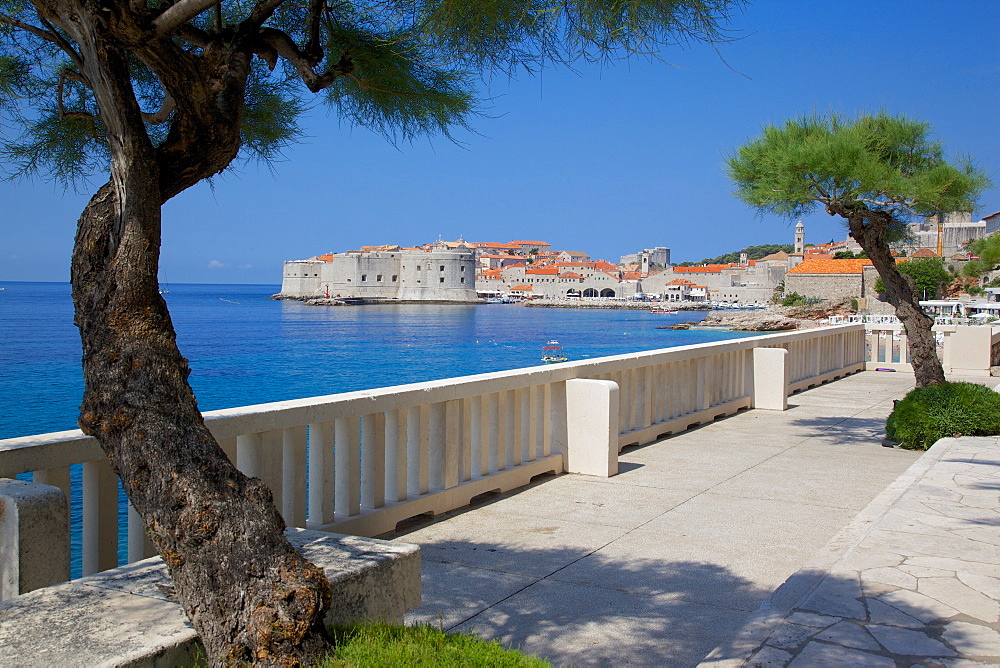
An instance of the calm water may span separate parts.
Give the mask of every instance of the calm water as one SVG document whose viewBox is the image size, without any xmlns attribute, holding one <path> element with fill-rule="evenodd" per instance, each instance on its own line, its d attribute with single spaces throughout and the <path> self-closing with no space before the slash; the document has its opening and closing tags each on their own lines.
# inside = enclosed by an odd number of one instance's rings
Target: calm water
<svg viewBox="0 0 1000 668">
<path fill-rule="evenodd" d="M 410 305 L 335 307 L 306 306 L 300 302 L 269 300 L 279 285 L 180 285 L 169 285 L 168 301 L 181 349 L 192 365 L 191 381 L 203 411 L 538 365 L 542 347 L 548 339 L 558 339 L 570 360 L 575 360 L 745 336 L 734 332 L 657 330 L 658 326 L 701 317 L 702 313 L 656 314 L 634 311 L 528 308 L 515 305 Z M 82 387 L 78 333 L 72 322 L 72 305 L 68 283 L 0 283 L 0 342 L 0 439 L 74 428 Z"/>
<path fill-rule="evenodd" d="M 426 305 L 315 307 L 296 302 L 269 300 L 279 285 L 180 285 L 170 285 L 167 298 L 181 349 L 192 365 L 191 381 L 203 411 L 538 365 L 544 343 L 552 338 L 562 342 L 566 356 L 575 360 L 746 336 L 735 332 L 661 330 L 656 327 L 701 317 L 702 313 L 660 314 L 632 311 L 534 308 L 511 305 L 444 306 Z M 69 284 L 0 282 L 0 343 L 0 439 L 75 428 L 82 387 L 79 334 L 73 324 Z M 70 468 L 75 500 L 71 507 L 72 574 L 80 575 L 81 466 Z M 120 563 L 125 561 L 126 500 L 120 492 Z"/>
</svg>

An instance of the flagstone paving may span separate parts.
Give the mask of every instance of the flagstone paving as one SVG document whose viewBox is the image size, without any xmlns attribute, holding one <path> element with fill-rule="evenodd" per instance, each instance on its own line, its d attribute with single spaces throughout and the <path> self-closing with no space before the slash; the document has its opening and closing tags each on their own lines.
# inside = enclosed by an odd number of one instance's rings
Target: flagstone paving
<svg viewBox="0 0 1000 668">
<path fill-rule="evenodd" d="M 833 549 L 818 556 L 777 591 L 772 600 L 790 600 L 789 594 L 803 593 L 787 610 L 775 609 L 759 611 L 732 641 L 716 649 L 701 666 L 808 666 L 837 664 L 903 666 L 969 666 L 1000 665 L 1000 438 L 943 438 L 872 502 L 832 541 Z"/>
<path fill-rule="evenodd" d="M 940 484 L 921 501 L 904 496 L 898 480 L 922 454 L 882 447 L 885 416 L 912 385 L 912 375 L 865 372 L 794 395 L 785 412 L 751 410 L 621 454 L 618 475 L 607 479 L 575 475 L 549 476 L 526 487 L 388 535 L 422 546 L 424 603 L 406 619 L 498 639 L 563 665 L 695 666 L 712 651 L 711 661 L 736 665 L 776 665 L 897 665 L 891 649 L 922 647 L 938 666 L 969 657 L 987 658 L 999 627 L 985 622 L 999 597 L 1000 569 L 988 561 L 997 550 L 997 479 L 983 478 L 980 464 L 965 464 L 949 478 L 965 485 L 960 493 Z M 870 503 L 891 488 L 899 499 L 884 528 L 864 534 L 872 539 L 858 543 L 858 526 L 872 528 Z"/>
</svg>

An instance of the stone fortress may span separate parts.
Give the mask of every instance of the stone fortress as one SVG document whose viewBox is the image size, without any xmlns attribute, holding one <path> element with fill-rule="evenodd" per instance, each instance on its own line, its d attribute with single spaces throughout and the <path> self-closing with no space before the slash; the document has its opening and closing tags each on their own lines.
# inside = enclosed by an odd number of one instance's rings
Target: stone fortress
<svg viewBox="0 0 1000 668">
<path fill-rule="evenodd" d="M 744 250 L 737 263 L 670 266 L 670 248 L 660 246 L 623 256 L 618 264 L 592 259 L 584 252 L 554 250 L 544 241 L 482 242 L 442 241 L 418 247 L 366 246 L 357 250 L 285 262 L 281 292 L 276 298 L 412 302 L 473 303 L 502 296 L 518 299 L 628 299 L 646 297 L 672 302 L 713 302 L 768 303 L 777 292 L 826 299 L 855 297 L 877 307 L 876 273 L 869 260 L 833 258 L 838 251 L 860 252 L 860 247 L 850 236 L 840 242 L 806 245 L 804 224 L 795 225 L 793 253 L 778 252 L 753 261 Z M 940 257 L 951 267 L 958 267 L 967 260 L 964 249 L 967 242 L 1000 230 L 1000 211 L 975 222 L 969 214 L 947 214 L 942 222 L 936 217 L 910 224 L 908 237 L 894 248 L 901 256 Z"/>
<path fill-rule="evenodd" d="M 374 301 L 467 303 L 479 301 L 475 284 L 476 266 L 474 253 L 463 244 L 452 247 L 440 242 L 428 248 L 401 248 L 397 246 L 365 247 L 358 251 L 324 255 L 304 260 L 285 261 L 281 292 L 278 298 L 357 298 Z"/>
</svg>

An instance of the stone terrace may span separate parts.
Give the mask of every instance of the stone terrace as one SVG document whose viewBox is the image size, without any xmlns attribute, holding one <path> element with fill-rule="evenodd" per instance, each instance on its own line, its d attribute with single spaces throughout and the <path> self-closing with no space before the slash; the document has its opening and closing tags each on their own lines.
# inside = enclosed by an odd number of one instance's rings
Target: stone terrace
<svg viewBox="0 0 1000 668">
<path fill-rule="evenodd" d="M 773 592 L 807 563 L 922 455 L 881 446 L 885 416 L 913 384 L 910 374 L 865 372 L 791 396 L 787 412 L 748 411 L 621 454 L 619 475 L 606 479 L 575 475 L 542 478 L 520 492 L 494 496 L 471 508 L 451 513 L 388 535 L 422 546 L 424 603 L 406 618 L 498 639 L 560 664 L 694 666 L 719 646 L 714 656 L 732 658 L 768 636 L 747 632 L 771 606 Z M 989 645 L 988 627 L 981 632 Z"/>
</svg>

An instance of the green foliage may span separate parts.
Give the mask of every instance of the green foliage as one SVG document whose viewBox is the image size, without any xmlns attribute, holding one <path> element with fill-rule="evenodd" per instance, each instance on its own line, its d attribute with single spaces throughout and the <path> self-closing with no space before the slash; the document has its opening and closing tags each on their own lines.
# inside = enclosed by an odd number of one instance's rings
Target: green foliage
<svg viewBox="0 0 1000 668">
<path fill-rule="evenodd" d="M 943 260 L 939 258 L 914 258 L 897 264 L 897 268 L 901 273 L 911 276 L 914 280 L 918 299 L 932 299 L 936 297 L 940 288 L 950 282 L 952 277 L 943 264 Z M 875 288 L 877 292 L 885 292 L 885 285 L 880 276 L 876 281 Z"/>
<path fill-rule="evenodd" d="M 819 302 L 819 299 L 806 297 L 796 292 L 792 292 L 784 297 L 781 301 L 782 306 L 790 307 L 807 306 Z"/>
<path fill-rule="evenodd" d="M 663 48 L 696 41 L 717 42 L 729 39 L 723 26 L 744 0 L 638 0 L 603 2 L 580 0 L 555 4 L 538 0 L 420 0 L 372 0 L 368 2 L 311 3 L 276 0 L 272 3 L 229 1 L 189 19 L 163 42 L 204 67 L 184 67 L 184 76 L 227 76 L 215 61 L 204 62 L 224 49 L 245 49 L 253 64 L 244 94 L 241 133 L 243 159 L 271 161 L 301 136 L 300 115 L 316 103 L 323 103 L 347 124 L 369 128 L 394 142 L 424 136 L 451 136 L 483 113 L 478 83 L 493 76 L 536 71 L 548 65 L 619 58 L 636 54 L 652 57 Z M 0 146 L 8 177 L 39 175 L 69 184 L 107 168 L 110 155 L 98 105 L 77 64 L 80 60 L 69 33 L 39 19 L 33 5 L 22 0 L 0 0 L 0 115 L 5 127 Z M 110 39 L 124 51 L 136 101 L 145 114 L 150 142 L 156 147 L 173 135 L 182 105 L 198 98 L 166 94 L 162 68 L 178 59 L 164 46 L 154 59 L 144 50 L 161 39 L 151 33 L 133 47 L 128 39 Z M 134 25 L 150 27 L 165 8 L 179 3 L 132 3 L 120 5 Z M 270 5 L 277 8 L 263 17 L 260 33 L 281 38 L 262 46 L 248 37 L 258 33 L 247 25 L 254 12 Z"/>
<path fill-rule="evenodd" d="M 866 253 L 862 251 L 857 253 L 847 250 L 837 251 L 834 254 L 834 259 L 867 259 L 868 257 Z"/>
<path fill-rule="evenodd" d="M 926 450 L 940 438 L 959 435 L 980 436 L 1000 434 L 1000 394 L 982 385 L 968 383 L 947 382 L 936 385 L 914 389 L 896 404 L 886 423 L 887 437 L 908 449 Z"/>
<path fill-rule="evenodd" d="M 341 626 L 331 628 L 336 652 L 325 662 L 320 662 L 317 666 L 363 666 L 372 668 L 406 666 L 434 668 L 493 667 L 512 667 L 539 668 L 552 665 L 546 661 L 504 647 L 497 641 L 487 641 L 470 634 L 448 634 L 426 625 L 411 627 L 377 623 L 361 625 Z"/>
<path fill-rule="evenodd" d="M 779 252 L 783 252 L 790 253 L 794 251 L 794 244 L 762 244 L 764 245 L 749 246 L 744 249 L 748 252 L 748 259 L 753 260 L 758 260 L 768 255 Z M 692 262 L 688 261 L 677 264 L 674 266 L 695 266 L 705 264 L 727 264 L 739 262 L 741 251 L 733 251 L 714 258 L 708 258 L 704 259 L 699 262 Z"/>
<path fill-rule="evenodd" d="M 966 292 L 971 296 L 979 296 L 985 294 L 985 290 L 981 286 L 973 284 L 966 287 Z"/>
<path fill-rule="evenodd" d="M 850 303 L 851 310 L 856 313 L 858 311 L 859 307 L 859 302 L 857 298 L 856 297 L 852 297 Z"/>
<path fill-rule="evenodd" d="M 990 183 L 989 178 L 966 158 L 953 164 L 944 159 L 942 146 L 931 138 L 929 124 L 881 112 L 850 119 L 838 115 L 805 117 L 788 121 L 783 126 L 764 126 L 761 137 L 742 146 L 727 159 L 728 174 L 736 186 L 735 196 L 760 212 L 799 218 L 821 206 L 840 205 L 847 207 L 890 212 L 897 221 L 894 232 L 899 236 L 903 231 L 902 221 L 913 216 L 928 216 L 943 211 L 972 211 L 975 207 L 975 199 Z"/>
<path fill-rule="evenodd" d="M 1000 233 L 994 233 L 988 237 L 972 241 L 969 245 L 970 253 L 978 255 L 980 259 L 969 261 L 963 269 L 963 273 L 968 276 L 978 277 L 1000 265 Z"/>
</svg>

